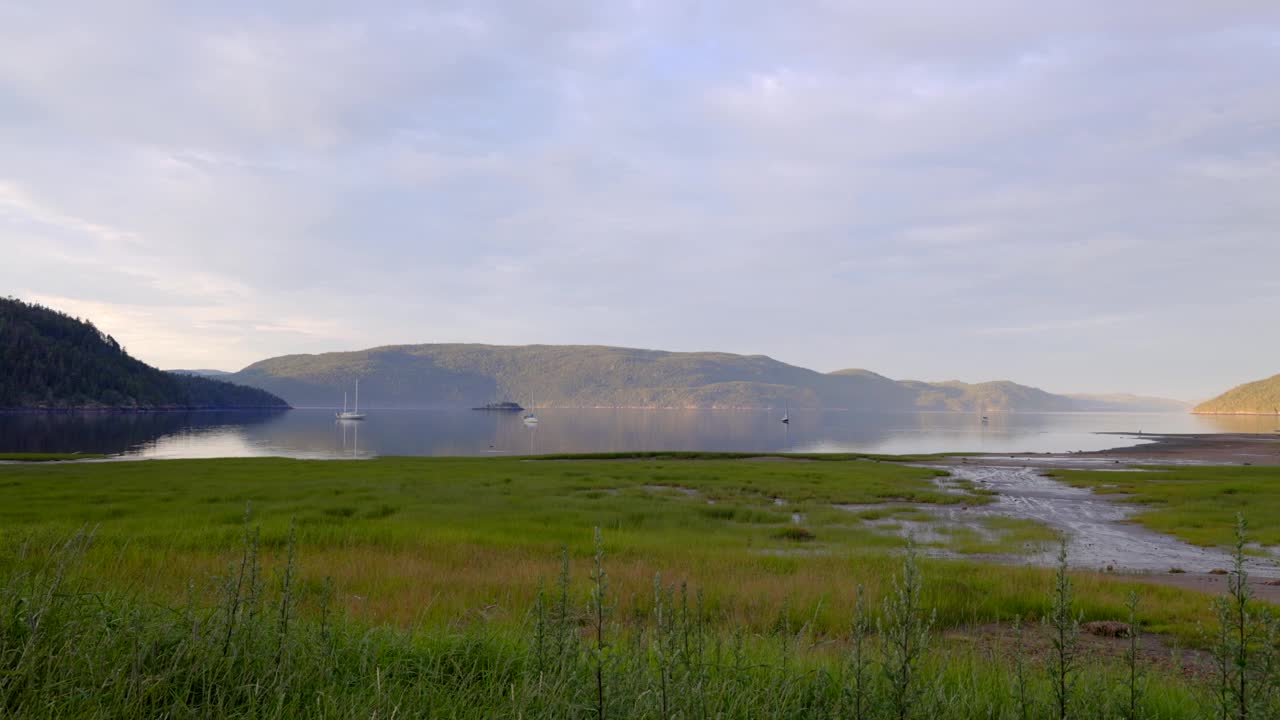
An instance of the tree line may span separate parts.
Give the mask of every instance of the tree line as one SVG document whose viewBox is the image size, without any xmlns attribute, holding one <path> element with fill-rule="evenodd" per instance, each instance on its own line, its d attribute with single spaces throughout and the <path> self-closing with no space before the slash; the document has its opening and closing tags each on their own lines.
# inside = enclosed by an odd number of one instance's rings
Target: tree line
<svg viewBox="0 0 1280 720">
<path fill-rule="evenodd" d="M 89 322 L 43 306 L 11 298 L 0 299 L 0 408 L 111 408 L 134 409 L 236 407 L 287 407 L 286 402 L 266 391 L 215 380 L 164 372 L 131 357 L 118 341 Z"/>
</svg>

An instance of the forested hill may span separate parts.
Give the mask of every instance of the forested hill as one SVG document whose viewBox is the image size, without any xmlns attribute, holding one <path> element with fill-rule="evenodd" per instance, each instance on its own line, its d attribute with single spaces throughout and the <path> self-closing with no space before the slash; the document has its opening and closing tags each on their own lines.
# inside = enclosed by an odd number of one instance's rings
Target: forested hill
<svg viewBox="0 0 1280 720">
<path fill-rule="evenodd" d="M 1195 407 L 1193 412 L 1203 414 L 1280 414 L 1280 374 L 1269 378 L 1240 385 L 1218 396 Z"/>
<path fill-rule="evenodd" d="M 284 356 L 258 362 L 230 376 L 233 381 L 270 390 L 298 406 L 331 406 L 341 403 L 342 395 L 359 378 L 362 404 L 386 407 L 469 407 L 492 401 L 513 400 L 525 405 L 571 407 L 697 407 L 736 408 L 792 405 L 850 407 L 869 401 L 879 406 L 909 405 L 911 395 L 892 380 L 876 376 L 843 378 L 789 365 L 766 357 L 713 353 L 681 353 L 598 346 L 505 346 L 454 344 L 385 346 L 364 351 Z"/>
<path fill-rule="evenodd" d="M 45 307 L 9 298 L 0 300 L 0 409 L 118 408 L 123 409 L 286 408 L 288 404 L 268 391 L 201 377 L 163 372 L 129 356 L 115 340 L 89 323 Z"/>
<path fill-rule="evenodd" d="M 166 372 L 184 375 L 192 375 L 201 377 L 224 378 L 232 373 L 226 371 L 207 369 L 169 369 L 164 372 Z"/>
<path fill-rule="evenodd" d="M 360 379 L 361 404 L 371 407 L 471 407 L 495 400 L 545 407 L 761 408 L 790 406 L 879 411 L 941 410 L 971 412 L 1084 410 L 1083 401 L 1010 382 L 979 383 L 897 381 L 870 371 L 855 369 L 824 373 L 791 365 L 763 356 L 708 352 L 685 353 L 598 346 L 431 344 L 388 346 L 351 352 L 283 356 L 258 362 L 229 377 L 236 382 L 270 390 L 297 406 L 340 406 L 343 392 Z M 1118 401 L 1107 409 L 1133 409 Z"/>
</svg>

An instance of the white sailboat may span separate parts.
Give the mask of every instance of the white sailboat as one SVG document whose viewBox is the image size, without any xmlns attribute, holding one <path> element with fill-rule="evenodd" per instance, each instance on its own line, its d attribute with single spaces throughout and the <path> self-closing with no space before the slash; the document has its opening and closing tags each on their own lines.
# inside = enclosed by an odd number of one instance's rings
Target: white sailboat
<svg viewBox="0 0 1280 720">
<path fill-rule="evenodd" d="M 355 400 L 353 409 L 348 411 L 346 402 L 347 396 L 344 391 L 344 403 L 342 412 L 334 414 L 338 420 L 361 420 L 365 419 L 366 415 L 359 412 L 358 407 L 358 395 L 359 383 L 356 379 L 355 388 Z"/>
<path fill-rule="evenodd" d="M 532 398 L 530 399 L 530 411 L 522 417 L 523 423 L 531 426 L 536 425 L 539 421 L 536 415 L 532 409 L 534 405 Z"/>
<path fill-rule="evenodd" d="M 780 421 L 784 424 L 790 424 L 789 411 L 789 404 L 784 404 L 784 414 Z"/>
</svg>

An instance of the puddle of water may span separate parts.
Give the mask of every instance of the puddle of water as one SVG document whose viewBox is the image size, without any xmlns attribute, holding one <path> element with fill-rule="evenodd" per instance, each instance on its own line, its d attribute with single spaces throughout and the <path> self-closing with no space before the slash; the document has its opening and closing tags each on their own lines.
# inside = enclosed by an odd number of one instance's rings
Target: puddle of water
<svg viewBox="0 0 1280 720">
<path fill-rule="evenodd" d="M 962 459 L 961 465 L 968 464 L 981 467 L 988 467 L 1002 464 L 1041 465 L 1057 468 L 1069 468 L 1099 470 L 1109 467 L 1118 471 L 1126 471 L 1130 468 L 1115 466 L 1138 465 L 1203 466 L 1224 464 L 1219 461 L 1178 458 L 1132 458 L 1111 456 L 1103 457 L 1078 457 L 1070 455 L 1043 454 L 1039 455 L 996 456 L 968 459 Z"/>
<path fill-rule="evenodd" d="M 962 509 L 947 507 L 935 508 L 941 519 L 953 521 L 990 516 L 1030 519 L 1067 533 L 1069 540 L 1068 549 L 1072 566 L 1135 571 L 1166 572 L 1175 567 L 1191 572 L 1205 573 L 1213 569 L 1232 567 L 1228 553 L 1215 548 L 1202 548 L 1128 522 L 1128 518 L 1140 510 L 1140 506 L 1121 504 L 1094 494 L 1087 489 L 1075 488 L 1042 475 L 1036 468 L 1024 468 L 968 465 L 949 468 L 955 476 L 997 493 L 990 504 Z M 1249 558 L 1249 571 L 1261 577 L 1273 577 L 1280 573 L 1271 559 Z M 1027 556 L 1023 561 L 1052 566 L 1056 561 L 1056 550 Z"/>
<path fill-rule="evenodd" d="M 687 487 L 670 485 L 644 485 L 640 487 L 649 492 L 676 492 L 689 497 L 696 496 L 700 492 L 696 489 Z"/>
<path fill-rule="evenodd" d="M 914 543 L 921 545 L 945 545 L 950 537 L 942 530 L 937 522 L 904 519 L 884 518 L 875 520 L 864 521 L 867 525 L 892 532 L 904 537 L 911 537 Z M 960 556 L 953 553 L 946 553 L 950 556 Z M 930 548 L 931 551 L 938 548 Z"/>
<path fill-rule="evenodd" d="M 833 506 L 852 513 L 885 512 L 885 517 L 862 520 L 866 524 L 904 535 L 910 534 L 920 544 L 948 544 L 951 528 L 975 532 L 986 542 L 999 542 L 999 535 L 983 524 L 985 518 L 1009 518 L 1035 521 L 1066 534 L 1071 565 L 1106 570 L 1164 573 L 1175 567 L 1192 574 L 1231 568 L 1232 559 L 1224 549 L 1197 547 L 1176 538 L 1152 531 L 1128 521 L 1142 506 L 1120 503 L 1117 496 L 1099 496 L 1084 488 L 1076 488 L 1043 475 L 1040 468 L 1023 466 L 960 464 L 945 468 L 953 475 L 936 479 L 939 489 L 949 492 L 968 492 L 956 483 L 991 493 L 989 504 L 956 505 L 922 504 L 897 505 L 898 509 L 913 508 L 932 516 L 932 520 L 898 516 L 884 504 L 850 504 Z M 937 547 L 924 549 L 926 555 L 948 558 L 983 557 L 1001 562 L 1051 566 L 1057 564 L 1056 548 L 1047 548 L 1023 555 L 972 556 Z M 1261 578 L 1280 576 L 1275 558 L 1248 558 L 1249 573 Z"/>
<path fill-rule="evenodd" d="M 854 513 L 871 510 L 883 511 L 888 507 L 884 504 L 864 503 L 862 504 L 833 504 L 834 508 Z"/>
<path fill-rule="evenodd" d="M 830 548 L 820 547 L 814 548 L 762 548 L 751 551 L 757 554 L 782 557 L 827 556 L 832 554 Z"/>
</svg>

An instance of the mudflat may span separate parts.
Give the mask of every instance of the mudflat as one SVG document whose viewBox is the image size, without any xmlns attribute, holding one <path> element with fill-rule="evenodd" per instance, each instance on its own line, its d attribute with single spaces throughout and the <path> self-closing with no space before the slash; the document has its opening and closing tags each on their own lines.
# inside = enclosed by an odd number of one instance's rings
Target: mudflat
<svg viewBox="0 0 1280 720">
<path fill-rule="evenodd" d="M 1238 465 L 1280 465 L 1280 431 L 1273 433 L 1214 433 L 1190 434 L 1098 433 L 1116 436 L 1118 444 L 1128 440 L 1137 442 L 1105 450 L 1061 453 L 1016 453 L 952 459 L 954 464 L 1009 465 L 1070 468 L 1098 467 L 1104 465 L 1165 464 Z"/>
</svg>

